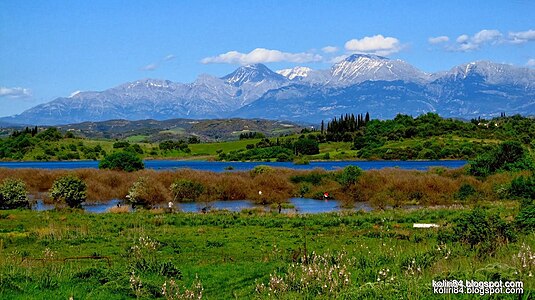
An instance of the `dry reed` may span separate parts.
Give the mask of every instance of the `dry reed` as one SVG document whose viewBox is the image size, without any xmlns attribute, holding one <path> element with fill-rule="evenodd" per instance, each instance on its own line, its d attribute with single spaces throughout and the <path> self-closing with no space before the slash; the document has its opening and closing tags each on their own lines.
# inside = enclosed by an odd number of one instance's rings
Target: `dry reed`
<svg viewBox="0 0 535 300">
<path fill-rule="evenodd" d="M 356 201 L 368 201 L 377 206 L 398 206 L 406 204 L 419 204 L 426 205 L 451 204 L 456 201 L 455 195 L 463 184 L 469 184 L 476 190 L 478 195 L 486 199 L 498 199 L 499 190 L 519 174 L 502 173 L 490 176 L 484 180 L 466 175 L 465 169 L 434 169 L 426 172 L 422 171 L 392 169 L 372 170 L 364 172 L 355 185 L 343 188 L 336 180 L 335 172 L 312 170 L 308 171 L 285 169 L 276 169 L 260 174 L 249 172 L 231 172 L 217 173 L 185 169 L 174 171 L 166 171 L 144 170 L 130 173 L 117 171 L 90 169 L 67 170 L 19 169 L 0 169 L 0 181 L 10 177 L 19 178 L 25 182 L 30 194 L 37 199 L 43 198 L 56 179 L 67 174 L 71 174 L 83 179 L 88 185 L 88 202 L 101 202 L 113 199 L 125 199 L 132 184 L 142 177 L 147 178 L 147 194 L 153 203 L 163 203 L 170 200 L 170 186 L 176 179 L 186 179 L 203 184 L 204 190 L 198 201 L 227 200 L 238 200 L 247 199 L 257 202 L 276 203 L 285 201 L 289 198 L 300 194 L 300 189 L 306 188 L 305 197 L 320 197 L 326 192 L 335 198 L 349 204 Z M 316 172 L 326 175 L 319 184 L 301 183 L 292 183 L 290 177 L 298 175 L 307 175 Z M 121 209 L 114 208 L 114 212 L 122 212 Z"/>
</svg>

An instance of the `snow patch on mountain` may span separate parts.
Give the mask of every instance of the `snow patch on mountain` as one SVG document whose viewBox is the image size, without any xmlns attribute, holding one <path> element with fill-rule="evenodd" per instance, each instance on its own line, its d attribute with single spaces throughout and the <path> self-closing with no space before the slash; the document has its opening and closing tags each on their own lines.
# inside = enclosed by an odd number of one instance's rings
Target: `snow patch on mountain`
<svg viewBox="0 0 535 300">
<path fill-rule="evenodd" d="M 262 64 L 253 64 L 240 67 L 233 72 L 221 78 L 222 79 L 229 84 L 240 87 L 244 84 L 252 82 L 256 82 L 256 83 L 264 81 L 264 80 L 271 81 L 283 82 L 288 80 L 283 76 L 274 72 Z"/>
<path fill-rule="evenodd" d="M 308 77 L 311 72 L 313 71 L 311 68 L 298 66 L 297 67 L 286 69 L 282 69 L 275 72 L 291 80 L 295 79 L 296 78 L 304 78 Z"/>
<path fill-rule="evenodd" d="M 331 83 L 348 84 L 353 84 L 365 81 L 376 81 L 381 80 L 388 81 L 401 80 L 411 82 L 422 82 L 427 80 L 429 75 L 417 69 L 404 61 L 398 60 L 391 60 L 387 58 L 375 55 L 359 54 L 354 54 L 337 63 L 330 69 L 331 78 Z"/>
</svg>

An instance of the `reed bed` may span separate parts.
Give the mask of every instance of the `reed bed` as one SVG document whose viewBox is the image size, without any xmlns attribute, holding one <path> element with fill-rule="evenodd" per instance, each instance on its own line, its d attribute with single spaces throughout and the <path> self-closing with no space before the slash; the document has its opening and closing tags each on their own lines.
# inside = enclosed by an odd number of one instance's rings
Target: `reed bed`
<svg viewBox="0 0 535 300">
<path fill-rule="evenodd" d="M 114 199 L 125 199 L 132 185 L 141 178 L 147 179 L 147 188 L 145 192 L 153 203 L 164 203 L 171 200 L 178 201 L 183 200 L 173 198 L 170 187 L 175 180 L 183 179 L 198 183 L 204 188 L 197 201 L 230 200 L 241 200 L 246 199 L 265 204 L 283 202 L 292 197 L 322 198 L 325 192 L 331 197 L 347 204 L 362 201 L 371 202 L 375 207 L 398 206 L 409 204 L 428 205 L 443 205 L 482 200 L 497 200 L 500 196 L 500 192 L 512 178 L 525 173 L 500 173 L 481 179 L 468 175 L 464 169 L 449 170 L 445 169 L 433 169 L 429 171 L 400 170 L 396 168 L 365 171 L 355 184 L 348 186 L 340 184 L 337 178 L 341 171 L 274 169 L 267 168 L 265 172 L 229 172 L 217 173 L 186 169 L 174 171 L 143 170 L 131 173 L 118 171 L 89 169 L 65 170 L 23 169 L 0 169 L 0 181 L 9 178 L 18 178 L 25 182 L 30 195 L 37 199 L 46 198 L 46 193 L 56 179 L 71 174 L 84 180 L 88 187 L 88 201 L 93 203 L 104 202 Z M 467 198 L 456 197 L 462 185 L 470 185 L 477 192 Z"/>
</svg>

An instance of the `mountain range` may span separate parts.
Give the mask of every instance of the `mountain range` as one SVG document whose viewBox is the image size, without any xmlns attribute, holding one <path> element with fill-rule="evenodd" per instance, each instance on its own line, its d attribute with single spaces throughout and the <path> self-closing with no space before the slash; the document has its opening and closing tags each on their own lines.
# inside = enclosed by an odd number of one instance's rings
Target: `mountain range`
<svg viewBox="0 0 535 300">
<path fill-rule="evenodd" d="M 485 61 L 472 62 L 455 67 L 448 71 L 427 74 L 406 62 L 373 55 L 354 54 L 335 64 L 328 70 L 314 70 L 307 67 L 299 67 L 274 71 L 262 64 L 242 66 L 233 72 L 220 78 L 208 75 L 200 75 L 193 83 L 178 83 L 167 80 L 145 79 L 127 83 L 99 92 L 81 92 L 33 107 L 17 115 L 0 118 L 0 123 L 46 125 L 52 125 L 117 119 L 134 120 L 150 119 L 161 120 L 179 118 L 197 119 L 218 118 L 257 118 L 316 123 L 342 114 L 368 112 L 375 118 L 391 118 L 400 113 L 415 115 L 428 112 L 436 112 L 445 117 L 466 118 L 496 116 L 503 112 L 509 114 L 535 115 L 535 70 Z"/>
</svg>

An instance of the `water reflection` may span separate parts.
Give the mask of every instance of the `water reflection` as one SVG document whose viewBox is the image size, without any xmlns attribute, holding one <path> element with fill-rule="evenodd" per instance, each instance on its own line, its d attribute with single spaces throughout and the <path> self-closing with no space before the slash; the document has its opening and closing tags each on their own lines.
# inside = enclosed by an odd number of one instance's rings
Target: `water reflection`
<svg viewBox="0 0 535 300">
<path fill-rule="evenodd" d="M 356 203 L 353 208 L 342 208 L 340 202 L 335 200 L 320 200 L 304 198 L 291 198 L 281 211 L 284 213 L 317 213 L 336 212 L 344 210 L 369 211 L 373 210 L 369 203 L 363 202 Z M 277 205 L 259 205 L 247 200 L 229 200 L 227 201 L 199 202 L 179 203 L 174 205 L 174 210 L 185 212 L 192 212 L 197 213 L 218 210 L 225 210 L 233 212 L 238 212 L 249 209 L 255 209 L 268 212 L 271 211 L 278 211 Z M 95 213 L 102 213 L 109 212 L 110 209 L 120 206 L 124 206 L 123 201 L 118 199 L 114 199 L 105 203 L 83 204 L 82 207 L 86 212 Z M 46 204 L 41 200 L 37 200 L 32 207 L 33 210 L 40 211 L 51 210 L 56 207 L 52 204 Z M 162 205 L 161 208 L 166 208 L 166 205 Z"/>
</svg>

